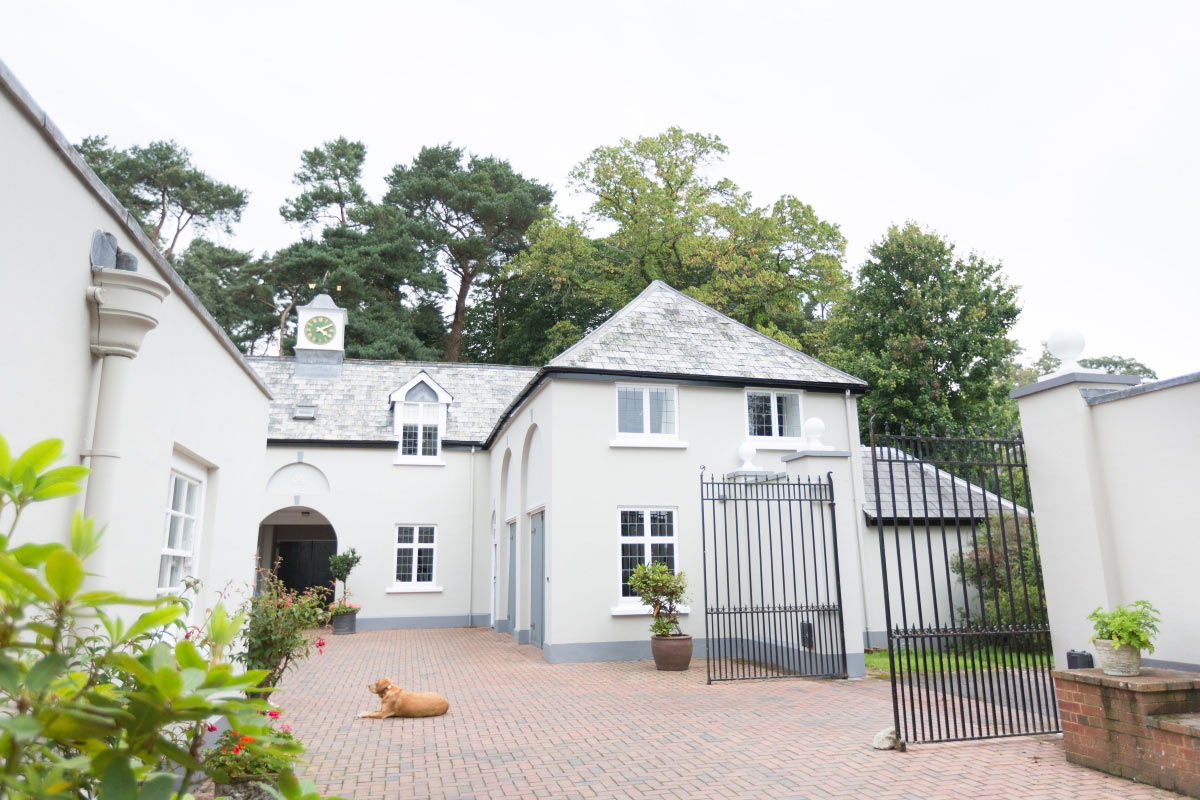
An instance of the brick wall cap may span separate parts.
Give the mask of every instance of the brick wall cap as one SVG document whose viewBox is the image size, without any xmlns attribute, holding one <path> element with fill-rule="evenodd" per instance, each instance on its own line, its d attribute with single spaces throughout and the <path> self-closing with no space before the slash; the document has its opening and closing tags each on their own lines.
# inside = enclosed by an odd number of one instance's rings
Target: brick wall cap
<svg viewBox="0 0 1200 800">
<path fill-rule="evenodd" d="M 1200 712 L 1188 713 L 1156 715 L 1145 717 L 1146 726 L 1190 737 L 1200 738 Z"/>
<path fill-rule="evenodd" d="M 1200 673 L 1156 668 L 1143 667 L 1140 675 L 1131 677 L 1106 676 L 1100 668 L 1068 670 L 1052 670 L 1053 677 L 1060 681 L 1081 683 L 1136 692 L 1159 692 L 1185 690 L 1200 690 Z"/>
</svg>

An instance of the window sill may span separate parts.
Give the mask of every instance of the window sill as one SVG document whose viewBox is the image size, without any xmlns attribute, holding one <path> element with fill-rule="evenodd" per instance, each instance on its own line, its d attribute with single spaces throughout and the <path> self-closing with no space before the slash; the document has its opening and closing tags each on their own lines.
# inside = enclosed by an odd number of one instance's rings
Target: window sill
<svg viewBox="0 0 1200 800">
<path fill-rule="evenodd" d="M 662 448 L 685 449 L 689 446 L 687 442 L 674 439 L 664 439 L 636 437 L 610 439 L 610 448 Z"/>
<path fill-rule="evenodd" d="M 440 457 L 412 456 L 397 456 L 394 461 L 394 465 L 432 466 L 445 466 L 445 461 Z"/>
<path fill-rule="evenodd" d="M 611 609 L 611 616 L 652 616 L 652 610 L 647 606 L 639 604 L 619 604 Z M 686 615 L 690 613 L 690 608 L 686 606 L 679 606 L 676 613 L 682 615 Z"/>
<path fill-rule="evenodd" d="M 440 586 L 431 585 L 411 586 L 399 586 L 393 585 L 385 590 L 385 593 L 390 594 L 427 593 L 441 593 L 444 589 Z"/>
</svg>

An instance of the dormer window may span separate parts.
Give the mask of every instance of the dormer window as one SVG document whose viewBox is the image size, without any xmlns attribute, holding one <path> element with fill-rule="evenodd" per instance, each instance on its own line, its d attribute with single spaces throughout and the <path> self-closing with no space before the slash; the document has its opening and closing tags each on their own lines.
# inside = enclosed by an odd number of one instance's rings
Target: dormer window
<svg viewBox="0 0 1200 800">
<path fill-rule="evenodd" d="M 394 410 L 394 427 L 398 440 L 397 464 L 441 464 L 441 442 L 445 429 L 448 407 L 453 398 L 425 373 L 421 372 L 409 382 L 392 393 L 390 397 Z"/>
</svg>

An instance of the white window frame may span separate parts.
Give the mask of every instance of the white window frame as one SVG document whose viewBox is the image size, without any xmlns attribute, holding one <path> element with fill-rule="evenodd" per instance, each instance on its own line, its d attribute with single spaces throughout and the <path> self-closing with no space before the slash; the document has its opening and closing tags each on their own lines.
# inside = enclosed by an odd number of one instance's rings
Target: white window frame
<svg viewBox="0 0 1200 800">
<path fill-rule="evenodd" d="M 677 385 L 658 383 L 636 383 L 620 382 L 615 384 L 614 393 L 614 418 L 615 438 L 610 441 L 610 447 L 648 447 L 687 448 L 687 443 L 679 439 L 681 421 L 680 404 L 680 393 Z M 673 431 L 669 433 L 649 433 L 650 419 L 650 390 L 670 390 L 673 400 L 674 420 Z M 639 432 L 625 432 L 620 430 L 620 396 L 623 389 L 640 390 L 642 397 L 642 414 L 643 430 Z"/>
<path fill-rule="evenodd" d="M 674 545 L 674 561 L 676 574 L 681 570 L 680 519 L 679 508 L 675 506 L 659 505 L 622 505 L 617 508 L 615 519 L 616 547 L 616 567 L 613 585 L 617 586 L 617 603 L 611 610 L 612 616 L 639 616 L 652 614 L 652 609 L 644 605 L 637 596 L 625 597 L 620 589 L 623 557 L 621 545 L 630 542 L 640 542 L 645 544 L 643 563 L 651 563 L 651 543 L 670 543 Z M 673 521 L 673 529 L 671 537 L 652 537 L 650 533 L 650 515 L 654 512 L 671 512 Z M 643 513 L 643 534 L 639 537 L 626 537 L 621 534 L 622 512 L 634 511 Z M 686 614 L 690 612 L 689 607 L 680 606 L 677 613 Z"/>
<path fill-rule="evenodd" d="M 203 527 L 207 485 L 207 470 L 176 455 L 172 459 L 167 485 L 167 494 L 158 572 L 161 577 L 163 558 L 182 558 L 187 560 L 184 577 L 197 577 L 196 570 L 199 558 Z M 196 511 L 194 515 L 187 514 L 186 510 L 178 511 L 172 508 L 175 484 L 178 479 L 197 485 Z M 191 551 L 168 548 L 172 518 L 176 517 L 192 521 Z M 184 589 L 183 583 L 177 586 L 160 586 L 156 575 L 156 593 L 161 596 L 181 593 Z"/>
<path fill-rule="evenodd" d="M 803 442 L 804 396 L 803 390 L 779 390 L 755 387 L 748 387 L 744 389 L 743 404 L 743 433 L 753 442 L 761 443 L 769 449 L 771 445 L 776 445 L 778 449 L 794 449 Z M 750 419 L 749 398 L 750 394 L 769 394 L 770 398 L 772 435 L 768 436 L 750 434 Z M 781 395 L 797 395 L 798 434 L 794 436 L 778 436 L 779 427 L 777 397 Z"/>
<path fill-rule="evenodd" d="M 442 588 L 438 582 L 438 554 L 439 526 L 431 523 L 398 523 L 393 526 L 392 554 L 391 565 L 392 585 L 386 593 L 420 593 L 443 592 Z M 424 548 L 433 548 L 433 567 L 430 582 L 417 582 L 417 551 Z M 412 550 L 412 580 L 405 582 L 399 581 L 396 577 L 396 557 L 401 549 Z M 403 544 L 398 541 L 401 528 L 413 528 L 413 542 Z M 423 527 L 433 529 L 433 543 L 420 543 L 420 532 Z"/>
<path fill-rule="evenodd" d="M 408 382 L 391 393 L 389 399 L 393 407 L 393 430 L 398 442 L 394 464 L 401 465 L 444 466 L 442 442 L 445 436 L 449 405 L 454 399 L 425 372 L 421 371 Z M 422 382 L 436 394 L 438 400 L 413 402 L 405 401 L 406 394 Z M 403 454 L 405 426 L 415 426 L 417 430 L 417 454 Z M 435 453 L 428 455 L 422 454 L 425 429 L 436 425 L 437 437 Z M 431 415 L 425 411 L 438 407 Z"/>
</svg>

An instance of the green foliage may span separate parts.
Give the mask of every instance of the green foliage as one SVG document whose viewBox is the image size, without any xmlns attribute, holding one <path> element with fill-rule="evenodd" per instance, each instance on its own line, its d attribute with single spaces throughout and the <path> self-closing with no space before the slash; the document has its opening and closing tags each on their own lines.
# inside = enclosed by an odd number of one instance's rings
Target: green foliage
<svg viewBox="0 0 1200 800">
<path fill-rule="evenodd" d="M 224 717 L 233 728 L 252 736 L 266 735 L 265 700 L 241 696 L 267 677 L 262 669 L 236 674 L 225 657 L 243 622 L 243 614 L 230 615 L 219 601 L 196 624 L 188 625 L 190 606 L 185 597 L 168 596 L 139 601 L 112 590 L 85 588 L 87 558 L 102 545 L 102 534 L 76 511 L 66 542 L 14 544 L 21 512 L 32 503 L 73 494 L 87 471 L 79 467 L 51 467 L 62 451 L 61 440 L 40 441 L 15 458 L 0 436 L 0 515 L 12 512 L 12 524 L 0 543 L 0 705 L 1 796 L 99 799 L 184 797 L 201 776 L 223 777 L 202 764 L 200 749 L 208 718 Z M 295 785 L 291 772 L 301 749 L 263 740 L 252 745 L 256 751 L 279 758 L 285 769 L 280 784 Z"/>
<path fill-rule="evenodd" d="M 297 750 L 298 745 L 288 725 L 276 729 L 272 720 L 264 734 L 252 735 L 230 729 L 221 734 L 210 750 L 205 754 L 204 761 L 207 770 L 227 776 L 224 783 L 260 776 L 273 779 L 290 766 L 290 759 L 281 754 Z M 275 747 L 270 749 L 252 748 L 256 743 L 271 742 Z M 276 715 L 273 719 L 278 717 L 278 712 L 269 712 Z"/>
<path fill-rule="evenodd" d="M 137 218 L 146 234 L 171 258 L 182 234 L 190 224 L 201 229 L 214 228 L 231 234 L 233 223 L 238 222 L 248 201 L 248 193 L 243 189 L 214 180 L 192 163 L 190 152 L 173 141 L 155 141 L 144 147 L 135 145 L 123 151 L 112 147 L 104 136 L 84 137 L 77 148 L 88 164 L 125 207 Z"/>
<path fill-rule="evenodd" d="M 960 606 L 959 611 L 970 624 L 980 626 L 1003 626 L 1047 623 L 1047 616 L 1041 566 L 1035 540 L 1036 534 L 1029 519 L 1019 519 L 1006 515 L 1002 525 L 999 517 L 993 516 L 986 525 L 978 525 L 973 538 L 963 531 L 964 546 L 975 545 L 960 556 L 956 553 L 951 556 L 950 567 L 972 594 L 965 609 Z"/>
<path fill-rule="evenodd" d="M 468 156 L 462 148 L 447 145 L 423 148 L 410 166 L 397 165 L 386 179 L 389 188 L 382 203 L 400 215 L 424 258 L 457 279 L 455 303 L 445 349 L 447 361 L 460 360 L 467 303 L 475 283 L 502 274 L 506 264 L 526 246 L 526 231 L 541 215 L 553 196 L 550 189 L 515 172 L 507 161 L 492 157 Z"/>
<path fill-rule="evenodd" d="M 1092 639 L 1104 639 L 1111 640 L 1114 646 L 1127 645 L 1150 653 L 1154 653 L 1153 638 L 1158 632 L 1159 613 L 1148 601 L 1140 600 L 1125 605 L 1121 605 L 1111 612 L 1103 612 L 1102 607 L 1097 607 L 1088 617 L 1094 624 L 1095 635 Z"/>
<path fill-rule="evenodd" d="M 330 572 L 335 581 L 340 581 L 343 585 L 343 593 L 340 604 L 345 605 L 349 596 L 347 582 L 349 576 L 353 570 L 361 561 L 361 557 L 353 547 L 329 557 Z M 348 613 L 345 611 L 340 611 L 335 609 L 332 613 Z"/>
<path fill-rule="evenodd" d="M 274 290 L 266 281 L 268 264 L 260 259 L 255 259 L 252 253 L 218 245 L 202 238 L 194 238 L 175 264 L 176 270 L 241 351 L 248 354 L 263 352 L 277 326 L 278 315 Z"/>
<path fill-rule="evenodd" d="M 644 563 L 637 565 L 628 580 L 629 584 L 645 605 L 652 609 L 653 617 L 650 630 L 655 636 L 668 636 L 682 633 L 678 618 L 678 607 L 685 598 L 687 586 L 685 573 L 672 574 L 669 568 L 661 562 L 653 562 L 648 565 Z"/>
<path fill-rule="evenodd" d="M 294 182 L 303 189 L 296 198 L 289 199 L 280 209 L 280 214 L 287 220 L 312 225 L 325 221 L 342 226 L 350 224 L 350 212 L 367 202 L 366 193 L 360 183 L 362 167 L 367 152 L 363 142 L 348 140 L 342 136 L 313 149 L 304 151 L 301 156 L 301 168 L 294 175 Z"/>
<path fill-rule="evenodd" d="M 1009 335 L 1018 315 L 1017 290 L 1004 279 L 1000 264 L 989 262 L 974 254 L 960 258 L 949 241 L 910 222 L 902 227 L 891 227 L 883 239 L 873 245 L 848 295 L 834 308 L 827 330 L 830 363 L 869 382 L 871 390 L 859 404 L 865 433 L 867 416 L 874 410 L 878 423 L 905 424 L 910 429 L 976 426 L 992 430 L 1010 421 L 1006 379 L 1017 347 Z"/>
<path fill-rule="evenodd" d="M 610 234 L 592 239 L 585 225 L 575 220 L 547 218 L 530 230 L 530 249 L 516 260 L 494 289 L 492 306 L 475 309 L 483 318 L 473 324 L 472 349 L 482 355 L 523 363 L 543 363 L 637 295 L 651 280 L 662 280 L 759 331 L 810 349 L 821 347 L 822 317 L 848 283 L 842 264 L 846 242 L 836 226 L 819 218 L 811 207 L 786 194 L 768 207 L 759 207 L 729 179 L 710 179 L 708 172 L 728 151 L 719 138 L 672 128 L 662 134 L 598 148 L 570 173 L 573 187 L 593 197 L 588 218 Z"/>
<path fill-rule="evenodd" d="M 274 570 L 260 569 L 258 590 L 247 602 L 247 624 L 242 633 L 243 650 L 236 658 L 249 669 L 266 671 L 267 675 L 258 686 L 261 688 L 275 687 L 293 662 L 309 657 L 312 646 L 321 643 L 321 637 L 308 632 L 328 623 L 329 613 L 327 609 L 329 589 L 324 587 L 311 587 L 302 592 L 290 589 L 281 582 Z"/>
</svg>

